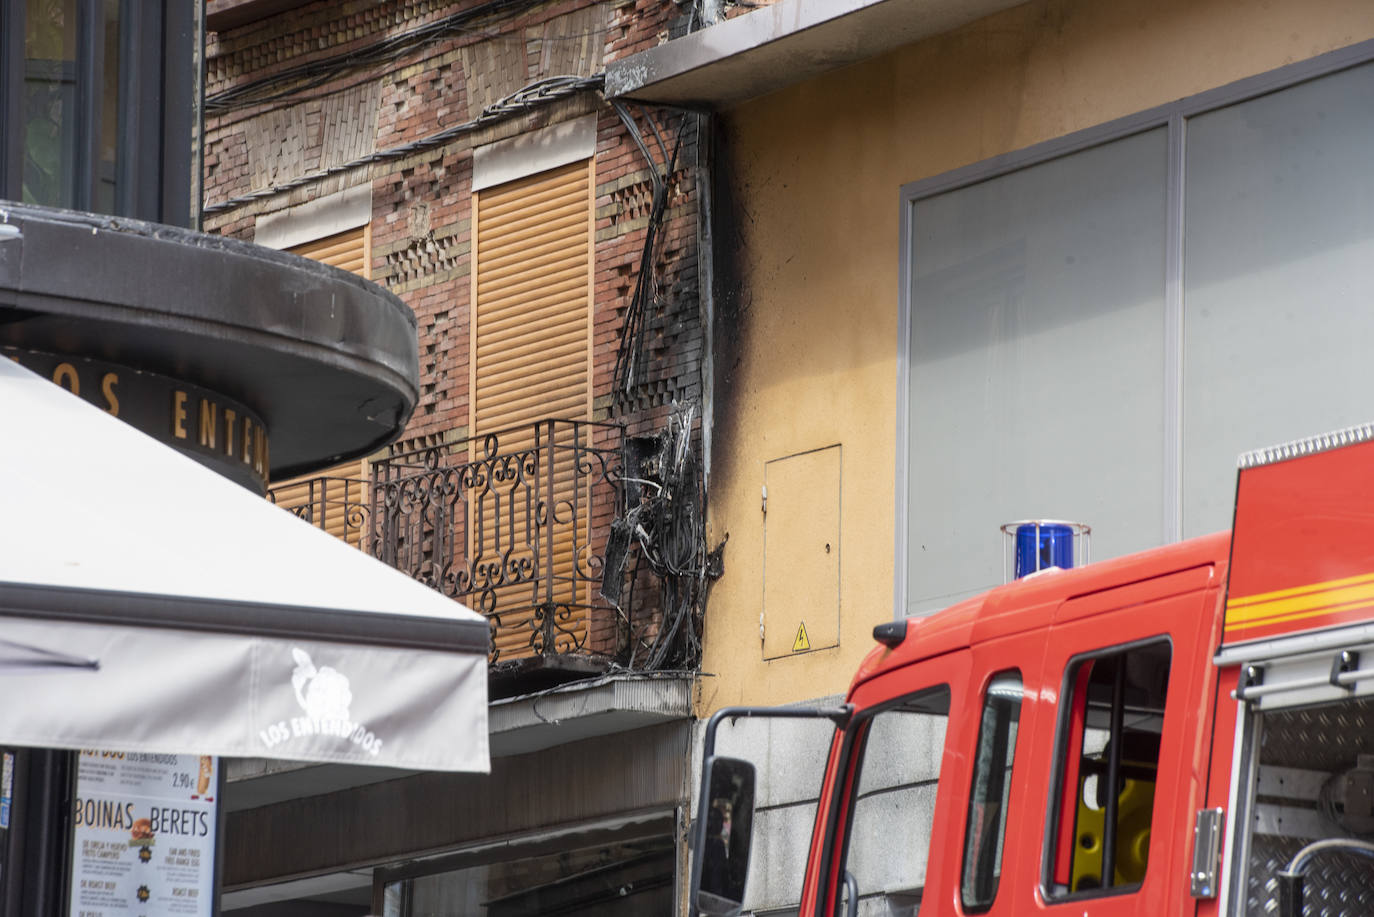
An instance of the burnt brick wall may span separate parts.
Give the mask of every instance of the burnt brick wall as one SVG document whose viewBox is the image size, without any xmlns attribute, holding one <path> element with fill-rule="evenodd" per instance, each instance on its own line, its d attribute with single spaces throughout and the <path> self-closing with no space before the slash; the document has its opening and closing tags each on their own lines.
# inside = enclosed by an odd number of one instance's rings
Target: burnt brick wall
<svg viewBox="0 0 1374 917">
<path fill-rule="evenodd" d="M 676 112 L 635 109 L 635 119 L 660 171 L 667 166 L 646 119 L 652 118 L 669 149 L 681 144 L 652 260 L 655 293 L 645 312 L 641 372 L 628 396 L 613 395 L 613 375 L 627 308 L 639 273 L 653 197 L 651 167 L 615 110 L 593 90 L 545 103 L 403 157 L 387 152 L 476 118 L 486 106 L 541 78 L 599 73 L 608 61 L 654 46 L 683 28 L 690 5 L 671 0 L 561 0 L 500 4 L 433 0 L 321 0 L 208 36 L 204 187 L 207 230 L 251 240 L 260 217 L 351 187 L 371 184 L 371 278 L 400 296 L 417 315 L 420 359 L 420 401 L 400 441 L 406 444 L 450 442 L 467 436 L 469 387 L 472 148 L 590 113 L 596 113 L 593 357 L 594 419 L 623 423 L 629 435 L 651 435 L 664 428 L 673 403 L 701 399 L 702 332 L 697 291 L 696 119 Z M 397 43 L 414 29 L 467 15 L 460 27 L 356 67 L 326 66 L 341 55 L 374 56 L 380 42 Z M 609 612 L 592 617 L 588 648 L 611 655 L 624 644 L 624 626 Z M 593 522 L 598 542 L 609 529 L 612 508 L 601 507 Z M 640 583 L 635 600 L 650 607 L 654 590 Z M 263 80 L 295 72 L 296 81 L 264 87 Z M 358 162 L 381 153 L 382 161 Z"/>
</svg>

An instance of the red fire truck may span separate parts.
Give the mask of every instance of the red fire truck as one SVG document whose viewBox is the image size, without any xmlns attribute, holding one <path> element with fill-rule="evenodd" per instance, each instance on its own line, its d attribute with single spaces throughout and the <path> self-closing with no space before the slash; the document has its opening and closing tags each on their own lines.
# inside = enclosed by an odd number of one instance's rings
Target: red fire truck
<svg viewBox="0 0 1374 917">
<path fill-rule="evenodd" d="M 1070 570 L 1052 569 L 1007 584 L 930 616 L 881 624 L 843 704 L 832 709 L 726 708 L 707 724 L 699 813 L 693 838 L 692 905 L 701 914 L 736 914 L 746 898 L 750 836 L 769 813 L 755 802 L 754 770 L 750 762 L 713 754 L 720 724 L 746 717 L 819 717 L 835 723 L 801 890 L 801 915 L 1034 915 L 1084 917 L 1374 915 L 1374 816 L 1374 430 L 1373 425 L 1242 456 L 1233 530 Z"/>
</svg>

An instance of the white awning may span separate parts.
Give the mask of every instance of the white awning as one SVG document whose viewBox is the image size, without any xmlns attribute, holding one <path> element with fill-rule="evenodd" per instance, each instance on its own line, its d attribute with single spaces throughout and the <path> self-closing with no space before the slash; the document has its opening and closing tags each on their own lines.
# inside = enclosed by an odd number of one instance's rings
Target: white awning
<svg viewBox="0 0 1374 917">
<path fill-rule="evenodd" d="M 293 516 L 7 359 L 0 359 L 0 690 L 0 743 L 158 753 L 189 753 L 365 764 L 445 771 L 488 771 L 486 667 L 488 628 L 483 617 Z"/>
</svg>

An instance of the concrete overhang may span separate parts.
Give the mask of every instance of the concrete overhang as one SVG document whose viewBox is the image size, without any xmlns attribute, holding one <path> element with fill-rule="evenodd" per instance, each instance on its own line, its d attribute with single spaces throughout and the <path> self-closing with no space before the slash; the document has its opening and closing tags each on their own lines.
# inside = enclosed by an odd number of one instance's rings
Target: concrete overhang
<svg viewBox="0 0 1374 917">
<path fill-rule="evenodd" d="M 270 435 L 271 477 L 288 477 L 376 451 L 399 436 L 418 399 L 418 350 L 415 315 L 397 296 L 355 275 L 315 261 L 230 239 L 147 222 L 0 201 L 0 224 L 7 228 L 0 241 L 0 346 L 107 362 L 188 383 L 231 398 L 259 413 Z M 42 431 L 24 431 L 40 442 Z"/>
<path fill-rule="evenodd" d="M 692 714 L 693 674 L 610 675 L 591 681 L 573 683 L 532 694 L 494 701 L 489 704 L 490 747 L 493 758 L 527 753 L 584 739 L 620 733 L 666 721 L 688 719 Z"/>
<path fill-rule="evenodd" d="M 613 735 L 660 723 L 691 718 L 694 676 L 688 673 L 665 674 L 619 674 L 568 684 L 536 693 L 491 702 L 488 709 L 490 753 L 493 759 L 529 753 L 585 739 Z M 226 762 L 225 808 L 233 813 L 298 798 L 334 792 L 414 775 L 417 771 L 350 765 L 320 765 L 261 759 L 231 759 Z"/>
<path fill-rule="evenodd" d="M 605 96 L 690 108 L 721 109 L 944 32 L 1022 3 L 1026 0 L 779 0 L 771 5 L 713 25 L 606 65 Z"/>
<path fill-rule="evenodd" d="M 205 20 L 208 31 L 220 32 L 258 21 L 262 19 L 307 5 L 311 0 L 206 0 L 205 9 Z"/>
</svg>

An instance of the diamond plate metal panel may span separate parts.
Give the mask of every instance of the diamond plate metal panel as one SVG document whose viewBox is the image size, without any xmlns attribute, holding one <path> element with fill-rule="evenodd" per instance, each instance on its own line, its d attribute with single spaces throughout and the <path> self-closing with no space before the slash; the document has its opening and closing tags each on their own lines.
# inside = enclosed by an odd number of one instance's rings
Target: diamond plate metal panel
<svg viewBox="0 0 1374 917">
<path fill-rule="evenodd" d="M 1374 700 L 1360 699 L 1339 704 L 1292 710 L 1271 711 L 1264 714 L 1264 731 L 1261 748 L 1261 764 L 1334 772 L 1353 766 L 1358 754 L 1374 752 Z"/>
<path fill-rule="evenodd" d="M 1374 751 L 1374 700 L 1356 699 L 1347 702 L 1311 708 L 1264 712 L 1260 757 L 1261 772 L 1267 767 L 1293 767 L 1333 774 L 1354 766 L 1358 755 Z M 1317 856 L 1308 867 L 1303 917 L 1366 917 L 1374 913 L 1374 862 L 1358 856 L 1331 851 Z M 1311 838 L 1257 833 L 1252 834 L 1246 893 L 1245 917 L 1271 917 L 1278 914 L 1278 874 Z M 1339 829 L 1333 828 L 1328 836 L 1341 836 Z"/>
<path fill-rule="evenodd" d="M 1324 853 L 1317 856 L 1308 868 L 1303 917 L 1367 917 L 1374 912 L 1374 879 L 1369 860 L 1343 853 Z M 1256 834 L 1253 840 L 1245 914 L 1249 917 L 1271 917 L 1278 914 L 1278 874 L 1304 844 L 1303 840 Z"/>
</svg>

